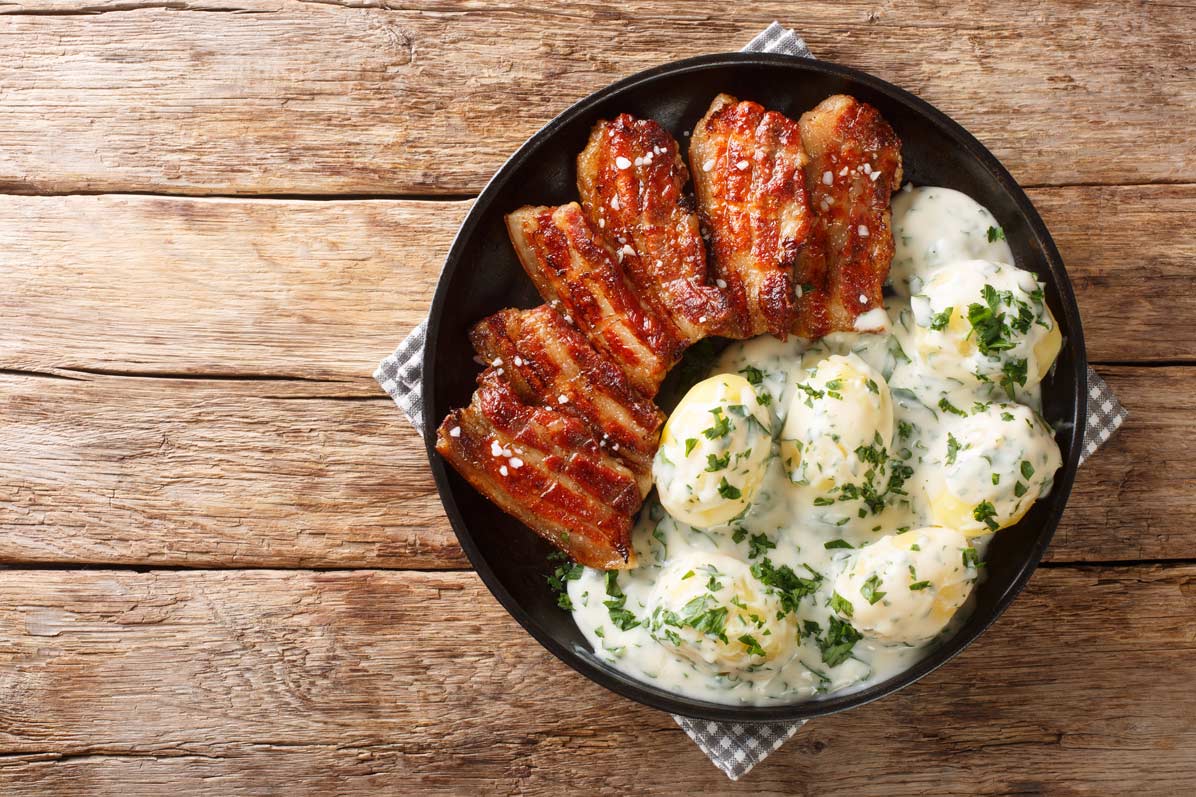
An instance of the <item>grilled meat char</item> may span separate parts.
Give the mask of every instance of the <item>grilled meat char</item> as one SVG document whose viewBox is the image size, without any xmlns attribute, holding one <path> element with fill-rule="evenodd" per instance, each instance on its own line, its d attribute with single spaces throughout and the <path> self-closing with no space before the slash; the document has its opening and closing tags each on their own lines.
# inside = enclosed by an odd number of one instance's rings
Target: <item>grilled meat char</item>
<svg viewBox="0 0 1196 797">
<path fill-rule="evenodd" d="M 635 559 L 630 537 L 634 515 L 642 501 L 637 477 L 595 440 L 587 425 L 579 417 L 548 407 L 532 406 L 523 402 L 499 369 L 490 366 L 481 375 L 469 407 L 450 412 L 438 429 L 436 448 L 475 489 L 578 562 L 601 570 L 634 567 Z"/>
<path fill-rule="evenodd" d="M 845 95 L 831 96 L 800 118 L 801 139 L 810 157 L 806 172 L 815 224 L 798 260 L 797 281 L 802 288 L 793 332 L 803 338 L 817 338 L 835 331 L 875 331 L 879 327 L 856 321 L 867 312 L 883 307 L 882 289 L 894 254 L 890 207 L 891 194 L 900 187 L 902 176 L 901 141 L 876 108 Z"/>
<path fill-rule="evenodd" d="M 812 222 L 804 170 L 808 160 L 797 123 L 758 104 L 721 93 L 694 129 L 688 155 L 701 219 L 710 236 L 714 269 L 733 308 L 733 317 L 723 335 L 746 339 L 768 331 L 783 340 L 793 325 L 795 313 L 794 265 Z"/>
<path fill-rule="evenodd" d="M 577 202 L 558 207 L 523 207 L 506 216 L 509 234 L 523 266 L 543 298 L 586 335 L 593 346 L 623 370 L 632 384 L 647 398 L 653 398 L 669 369 L 678 361 L 685 347 L 667 319 L 661 318 L 637 291 L 622 269 L 623 254 L 612 250 L 589 224 Z"/>
<path fill-rule="evenodd" d="M 730 320 L 730 306 L 722 291 L 715 285 L 707 266 L 705 249 L 692 197 L 684 192 L 689 175 L 675 140 L 659 123 L 622 114 L 611 121 L 601 121 L 595 125 L 587 145 L 577 159 L 577 183 L 583 209 L 591 225 L 621 256 L 621 265 L 643 298 L 661 318 L 669 321 L 683 344 L 688 345 L 723 330 Z"/>
<path fill-rule="evenodd" d="M 492 367 L 501 368 L 515 391 L 525 403 L 550 406 L 580 418 L 602 447 L 636 475 L 643 496 L 651 487 L 651 469 L 664 416 L 656 406 L 637 392 L 620 369 L 593 348 L 579 331 L 567 323 L 557 310 L 546 305 L 529 310 L 506 309 L 484 319 L 475 326 L 470 335 L 475 350 Z"/>
</svg>

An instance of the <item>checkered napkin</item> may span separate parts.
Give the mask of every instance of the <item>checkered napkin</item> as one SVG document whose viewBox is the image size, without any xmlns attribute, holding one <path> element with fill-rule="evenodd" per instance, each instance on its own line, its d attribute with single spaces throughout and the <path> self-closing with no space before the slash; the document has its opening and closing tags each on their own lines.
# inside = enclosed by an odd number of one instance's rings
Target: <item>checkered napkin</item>
<svg viewBox="0 0 1196 797">
<path fill-rule="evenodd" d="M 674 715 L 674 720 L 714 763 L 732 780 L 738 780 L 795 734 L 804 722 L 778 723 L 711 722 Z M 391 355 L 382 361 L 373 377 L 421 433 L 423 429 L 423 406 L 421 372 L 427 325 L 426 320 L 419 323 Z M 1106 383 L 1094 371 L 1088 369 L 1089 411 L 1081 456 L 1081 463 L 1110 438 L 1128 415 Z M 808 58 L 813 57 L 802 38 L 774 21 L 743 49 L 748 52 L 769 52 Z"/>
</svg>

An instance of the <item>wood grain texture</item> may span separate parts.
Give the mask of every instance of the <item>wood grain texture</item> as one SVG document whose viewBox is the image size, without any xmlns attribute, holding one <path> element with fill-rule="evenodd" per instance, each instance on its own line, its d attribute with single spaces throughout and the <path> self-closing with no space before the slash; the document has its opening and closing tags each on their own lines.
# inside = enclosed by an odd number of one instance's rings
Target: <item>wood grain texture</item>
<svg viewBox="0 0 1196 797">
<path fill-rule="evenodd" d="M 192 375 L 256 375 L 336 380 L 340 389 L 376 396 L 371 370 L 427 312 L 439 270 L 469 202 L 240 200 L 127 196 L 43 197 L 0 197 L 0 284 L 5 285 L 5 301 L 0 304 L 0 368 L 43 370 L 55 368 Z M 1084 320 L 1090 358 L 1096 361 L 1196 360 L 1196 336 L 1175 334 L 1178 321 L 1196 316 L 1196 224 L 1196 186 L 1048 188 L 1032 191 L 1033 199 L 1054 234 L 1075 285 Z"/>
<path fill-rule="evenodd" d="M 468 566 L 440 506 L 420 439 L 388 399 L 338 395 L 336 384 L 277 381 L 150 379 L 76 374 L 72 380 L 0 374 L 0 413 L 5 419 L 0 458 L 0 561 L 172 565 L 199 567 L 295 567 L 458 568 Z M 1196 431 L 1190 396 L 1196 391 L 1196 368 L 1117 368 L 1101 370 L 1133 415 L 1116 438 L 1084 466 L 1048 558 L 1058 562 L 1196 558 L 1196 512 L 1189 498 L 1196 490 L 1196 466 L 1191 447 Z"/>
<path fill-rule="evenodd" d="M 470 2 L 399 3 L 349 0 L 316 4 L 283 0 L 14 0 L 1 7 L 0 47 L 15 55 L 0 62 L 0 128 L 7 135 L 0 156 L 0 189 L 11 192 L 146 191 L 178 193 L 470 193 L 476 191 L 519 144 L 569 104 L 625 75 L 675 59 L 740 48 L 774 18 L 796 25 L 819 57 L 864 69 L 921 95 L 969 128 L 1024 182 L 1038 184 L 1179 182 L 1196 180 L 1196 144 L 1189 132 L 1196 105 L 1196 15 L 1176 4 L 1054 2 L 1029 9 L 1014 0 L 955 2 L 848 2 L 757 2 L 728 13 L 725 4 L 646 0 L 612 5 L 591 0 L 524 7 Z"/>
<path fill-rule="evenodd" d="M 616 698 L 551 658 L 508 618 L 471 573 L 104 572 L 7 571 L 0 585 L 0 785 L 7 796 L 69 792 L 130 797 L 160 793 L 167 784 L 195 795 L 290 794 L 617 794 L 657 792 L 715 794 L 1110 794 L 1132 782 L 1136 795 L 1185 793 L 1196 757 L 1196 656 L 1196 566 L 1041 570 L 1005 617 L 962 656 L 917 685 L 867 707 L 813 722 L 740 784 L 726 782 L 666 715 Z"/>
</svg>

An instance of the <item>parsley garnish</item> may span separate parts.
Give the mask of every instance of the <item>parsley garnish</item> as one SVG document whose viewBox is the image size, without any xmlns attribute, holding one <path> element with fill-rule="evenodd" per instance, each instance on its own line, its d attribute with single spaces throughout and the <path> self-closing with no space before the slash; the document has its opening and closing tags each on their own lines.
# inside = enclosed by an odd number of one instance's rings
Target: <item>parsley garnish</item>
<svg viewBox="0 0 1196 797">
<path fill-rule="evenodd" d="M 828 497 L 822 496 L 817 496 L 813 502 L 815 506 L 829 506 L 835 503 L 834 499 Z"/>
<path fill-rule="evenodd" d="M 907 438 L 913 433 L 913 426 L 908 422 L 903 420 L 898 422 L 898 433 L 900 438 Z"/>
<path fill-rule="evenodd" d="M 1027 360 L 1023 358 L 1015 358 L 1004 363 L 1002 367 L 1002 376 L 1000 380 L 1000 384 L 1011 400 L 1015 396 L 1013 384 L 1024 386 L 1027 379 Z"/>
<path fill-rule="evenodd" d="M 854 549 L 854 546 L 847 541 L 842 539 L 838 539 L 829 541 L 824 544 L 824 549 L 830 550 L 835 549 Z"/>
<path fill-rule="evenodd" d="M 801 578 L 787 565 L 776 567 L 769 558 L 765 557 L 751 566 L 751 574 L 763 584 L 774 589 L 778 593 L 784 613 L 796 612 L 801 599 L 814 593 L 823 577 L 815 573 L 815 578 Z"/>
<path fill-rule="evenodd" d="M 718 487 L 718 492 L 720 496 L 726 499 L 733 500 L 741 498 L 741 493 L 740 489 L 730 484 L 723 476 Z"/>
<path fill-rule="evenodd" d="M 995 519 L 997 514 L 995 507 L 990 501 L 985 500 L 976 505 L 973 511 L 973 515 L 974 519 L 985 524 L 991 531 L 996 531 L 1000 527 L 998 523 Z"/>
<path fill-rule="evenodd" d="M 965 567 L 978 568 L 984 565 L 979 559 L 979 552 L 973 547 L 969 547 L 962 549 L 962 562 Z"/>
<path fill-rule="evenodd" d="M 750 384 L 757 386 L 761 384 L 764 378 L 764 372 L 754 366 L 748 365 L 738 372 L 743 375 Z"/>
<path fill-rule="evenodd" d="M 610 599 L 603 602 L 608 609 L 612 623 L 621 630 L 626 631 L 639 626 L 640 622 L 631 611 L 625 608 L 626 597 L 618 583 L 618 571 L 611 570 L 605 573 L 606 591 Z"/>
<path fill-rule="evenodd" d="M 920 591 L 928 588 L 931 586 L 931 582 L 928 580 L 924 580 L 909 584 L 909 590 L 914 591 Z"/>
<path fill-rule="evenodd" d="M 706 472 L 716 472 L 727 468 L 730 460 L 731 452 L 726 452 L 721 458 L 713 454 L 707 455 L 707 463 Z"/>
<path fill-rule="evenodd" d="M 688 438 L 685 442 L 685 452 L 686 456 L 689 456 L 695 447 L 698 441 L 696 438 Z"/>
<path fill-rule="evenodd" d="M 776 544 L 763 534 L 755 534 L 750 538 L 749 558 L 754 559 L 770 550 L 776 548 Z"/>
<path fill-rule="evenodd" d="M 846 599 L 836 591 L 832 595 L 830 606 L 832 610 L 846 617 L 851 618 L 854 613 L 854 607 L 850 600 Z"/>
<path fill-rule="evenodd" d="M 949 433 L 947 439 L 947 455 L 946 462 L 949 466 L 955 464 L 957 455 L 961 447 L 954 435 Z"/>
<path fill-rule="evenodd" d="M 945 397 L 940 399 L 938 404 L 939 408 L 945 412 L 951 413 L 961 417 L 966 417 L 967 413 L 955 406 Z"/>
<path fill-rule="evenodd" d="M 748 634 L 744 634 L 738 638 L 738 641 L 744 644 L 749 654 L 764 657 L 766 654 L 764 650 L 753 636 Z"/>
<path fill-rule="evenodd" d="M 1028 489 L 1021 481 L 1015 482 L 1014 491 L 1015 496 L 1020 498 L 1025 495 Z"/>
<path fill-rule="evenodd" d="M 1023 460 L 1020 465 L 1020 471 L 1022 475 L 1028 482 L 1036 471 L 1029 461 Z"/>
<path fill-rule="evenodd" d="M 863 637 L 851 624 L 843 621 L 834 615 L 830 617 L 830 627 L 825 636 L 818 641 L 824 663 L 831 667 L 837 666 L 850 657 L 852 648 Z"/>
<path fill-rule="evenodd" d="M 940 331 L 946 328 L 954 309 L 953 306 L 949 306 L 941 312 L 933 315 L 931 319 L 930 329 Z"/>
<path fill-rule="evenodd" d="M 1005 239 L 1005 233 L 1001 227 L 990 226 L 987 230 L 987 239 L 990 243 Z"/>
<path fill-rule="evenodd" d="M 884 597 L 888 593 L 876 591 L 882 582 L 877 574 L 872 574 L 864 583 L 861 587 L 860 592 L 863 597 L 869 601 L 870 605 L 874 605 Z"/>
<path fill-rule="evenodd" d="M 715 425 L 703 431 L 703 434 L 706 438 L 711 440 L 725 436 L 730 432 L 730 419 L 724 415 L 721 407 L 717 407 L 710 410 L 715 417 Z"/>
<path fill-rule="evenodd" d="M 548 556 L 548 564 L 557 563 L 551 575 L 546 578 L 552 592 L 558 593 L 557 598 L 558 607 L 569 611 L 573 610 L 573 604 L 567 592 L 567 582 L 579 579 L 584 569 L 582 565 L 570 561 L 564 553 L 557 551 Z"/>
<path fill-rule="evenodd" d="M 733 532 L 732 537 L 733 542 L 740 543 L 747 537 L 748 531 L 742 527 L 736 527 Z"/>
</svg>

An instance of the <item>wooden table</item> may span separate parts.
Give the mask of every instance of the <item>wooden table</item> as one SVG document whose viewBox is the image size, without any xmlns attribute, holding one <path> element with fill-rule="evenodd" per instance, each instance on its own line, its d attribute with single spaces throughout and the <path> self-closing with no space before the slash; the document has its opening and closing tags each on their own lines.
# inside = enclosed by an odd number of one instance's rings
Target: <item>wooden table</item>
<svg viewBox="0 0 1196 797">
<path fill-rule="evenodd" d="M 463 0 L 422 3 L 356 0 L 11 0 L 0 11 L 0 559 L 0 792 L 11 795 L 74 794 L 584 793 L 1031 794 L 1190 794 L 1196 769 L 1196 267 L 1196 10 L 1190 3 L 834 2 L 722 4 L 577 1 L 544 10 Z M 854 712 L 814 722 L 740 784 L 729 783 L 665 715 L 614 697 L 549 657 L 503 612 L 470 571 L 440 508 L 417 436 L 370 378 L 372 368 L 425 313 L 445 251 L 473 196 L 516 145 L 574 100 L 630 72 L 693 54 L 738 48 L 775 17 L 802 30 L 816 55 L 864 69 L 920 94 L 974 131 L 1027 187 L 1058 242 L 1078 291 L 1092 361 L 1134 413 L 1122 431 L 1082 472 L 1047 561 L 1006 616 L 958 660 L 906 691 Z"/>
</svg>

